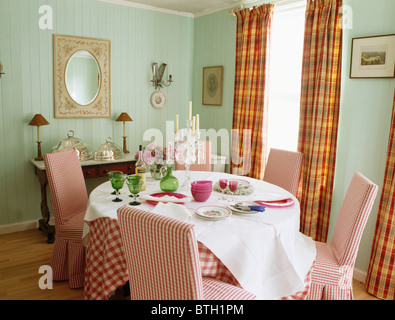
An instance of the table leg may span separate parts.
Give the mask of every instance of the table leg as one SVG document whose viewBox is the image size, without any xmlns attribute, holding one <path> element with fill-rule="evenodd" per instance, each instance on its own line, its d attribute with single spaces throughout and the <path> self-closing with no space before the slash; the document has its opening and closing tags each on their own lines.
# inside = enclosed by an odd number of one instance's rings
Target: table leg
<svg viewBox="0 0 395 320">
<path fill-rule="evenodd" d="M 55 227 L 49 224 L 50 217 L 50 213 L 47 202 L 47 184 L 48 184 L 46 176 L 46 172 L 42 170 L 38 170 L 36 167 L 35 172 L 39 179 L 41 190 L 41 210 L 42 216 L 43 218 L 39 220 L 39 230 L 43 231 L 47 236 L 47 242 L 52 244 L 55 240 Z"/>
</svg>

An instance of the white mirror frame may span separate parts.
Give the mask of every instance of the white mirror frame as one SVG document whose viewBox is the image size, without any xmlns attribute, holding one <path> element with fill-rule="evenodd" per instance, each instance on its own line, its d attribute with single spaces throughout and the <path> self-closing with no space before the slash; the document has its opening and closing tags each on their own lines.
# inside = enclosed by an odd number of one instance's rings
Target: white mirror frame
<svg viewBox="0 0 395 320">
<path fill-rule="evenodd" d="M 106 40 L 89 38 L 61 35 L 54 34 L 54 90 L 55 118 L 109 118 L 111 115 L 111 60 L 111 44 L 110 40 Z M 87 105 L 81 105 L 74 101 L 67 91 L 65 78 L 67 65 L 69 60 L 76 52 L 84 49 L 94 56 L 98 63 L 101 75 L 100 82 L 100 89 L 95 99 Z"/>
</svg>

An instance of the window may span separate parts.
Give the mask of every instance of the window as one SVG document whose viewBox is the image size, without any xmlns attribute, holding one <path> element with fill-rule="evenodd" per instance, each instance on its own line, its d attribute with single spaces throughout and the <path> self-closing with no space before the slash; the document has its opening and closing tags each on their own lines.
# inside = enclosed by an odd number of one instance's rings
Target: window
<svg viewBox="0 0 395 320">
<path fill-rule="evenodd" d="M 293 151 L 296 151 L 298 138 L 300 100 L 301 80 L 304 28 L 306 4 L 302 2 L 290 7 L 279 7 L 275 9 L 272 24 L 267 83 L 268 103 L 268 146 L 267 150 L 269 153 L 271 147 Z"/>
</svg>

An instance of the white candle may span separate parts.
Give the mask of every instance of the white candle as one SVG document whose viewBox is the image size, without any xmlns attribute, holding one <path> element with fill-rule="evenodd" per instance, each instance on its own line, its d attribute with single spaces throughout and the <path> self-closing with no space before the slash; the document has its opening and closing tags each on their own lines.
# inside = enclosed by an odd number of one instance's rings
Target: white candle
<svg viewBox="0 0 395 320">
<path fill-rule="evenodd" d="M 196 117 L 196 130 L 199 131 L 199 114 L 197 114 Z"/>
<path fill-rule="evenodd" d="M 189 109 L 188 116 L 188 120 L 192 120 L 192 101 L 189 101 Z"/>
<path fill-rule="evenodd" d="M 175 121 L 175 133 L 179 132 L 178 131 L 179 121 L 179 116 L 180 115 L 176 114 Z"/>
<path fill-rule="evenodd" d="M 193 116 L 192 125 L 192 133 L 194 133 L 195 129 L 196 125 L 195 127 L 196 123 L 196 118 L 197 117 Z"/>
</svg>

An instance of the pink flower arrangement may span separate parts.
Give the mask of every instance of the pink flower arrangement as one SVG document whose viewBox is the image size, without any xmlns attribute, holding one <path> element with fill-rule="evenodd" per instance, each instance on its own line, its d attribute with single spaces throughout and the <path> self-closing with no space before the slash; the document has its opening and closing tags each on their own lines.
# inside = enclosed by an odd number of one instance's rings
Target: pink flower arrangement
<svg viewBox="0 0 395 320">
<path fill-rule="evenodd" d="M 166 159 L 166 148 L 164 148 L 160 146 L 154 142 L 153 142 L 148 145 L 148 146 L 144 148 L 143 155 L 143 159 L 146 164 L 151 165 L 155 163 L 156 164 L 164 164 L 164 163 Z"/>
</svg>

